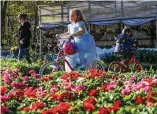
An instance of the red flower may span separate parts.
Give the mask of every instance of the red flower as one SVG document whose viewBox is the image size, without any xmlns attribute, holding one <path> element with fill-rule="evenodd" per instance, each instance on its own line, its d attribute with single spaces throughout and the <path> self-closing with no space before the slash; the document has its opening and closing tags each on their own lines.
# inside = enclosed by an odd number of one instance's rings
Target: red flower
<svg viewBox="0 0 157 114">
<path fill-rule="evenodd" d="M 120 100 L 116 100 L 114 103 L 114 106 L 117 107 L 122 107 L 123 104 L 122 103 Z"/>
<path fill-rule="evenodd" d="M 135 98 L 135 103 L 138 104 L 143 104 L 144 102 L 144 98 L 143 100 L 142 96 L 137 96 L 136 100 Z"/>
<path fill-rule="evenodd" d="M 71 71 L 73 72 L 63 74 L 61 78 L 68 81 L 71 80 L 76 80 L 79 76 L 80 78 L 81 74 L 77 72 L 75 72 Z"/>
<path fill-rule="evenodd" d="M 89 92 L 89 96 L 97 96 L 98 94 L 98 90 L 97 89 L 93 89 Z"/>
<path fill-rule="evenodd" d="M 46 77 L 42 77 L 42 79 L 40 80 L 44 81 L 48 82 L 48 81 L 52 80 L 52 77 L 48 76 Z"/>
<path fill-rule="evenodd" d="M 55 113 L 54 112 L 53 108 L 49 108 L 51 109 L 44 110 L 42 113 L 43 114 L 57 114 Z"/>
<path fill-rule="evenodd" d="M 119 107 L 113 106 L 115 107 L 110 107 L 111 112 L 112 110 L 116 113 L 114 114 L 118 113 L 116 112 L 121 108 Z"/>
<path fill-rule="evenodd" d="M 4 95 L 6 93 L 7 89 L 6 87 L 2 86 L 1 85 L 0 90 L 1 95 Z"/>
<path fill-rule="evenodd" d="M 71 106 L 70 103 L 64 102 L 60 102 L 57 106 L 43 111 L 42 114 L 68 114 L 68 112 Z"/>
<path fill-rule="evenodd" d="M 83 104 L 85 110 L 89 112 L 94 111 L 95 111 L 95 106 L 93 104 L 86 102 Z"/>
<path fill-rule="evenodd" d="M 24 94 L 23 90 L 19 89 L 14 89 L 16 90 L 12 90 L 9 92 L 9 96 L 12 98 L 15 98 L 19 100 L 22 100 L 24 96 Z"/>
<path fill-rule="evenodd" d="M 27 97 L 31 97 L 36 98 L 37 97 L 36 93 L 37 91 L 38 90 L 33 87 L 29 87 L 26 91 L 25 89 L 25 94 Z"/>
<path fill-rule="evenodd" d="M 65 73 L 60 77 L 63 79 L 68 81 L 69 79 L 70 81 L 70 77 L 69 73 Z"/>
<path fill-rule="evenodd" d="M 92 104 L 96 104 L 96 100 L 92 97 L 90 97 L 84 102 L 88 102 Z"/>
<path fill-rule="evenodd" d="M 101 77 L 107 74 L 101 70 L 97 69 L 90 68 L 92 69 L 88 70 L 88 76 L 92 78 Z"/>
<path fill-rule="evenodd" d="M 41 109 L 45 107 L 45 104 L 42 102 L 37 102 L 33 104 L 32 105 L 30 108 L 32 110 L 36 110 Z"/>
<path fill-rule="evenodd" d="M 107 86 L 108 88 L 108 84 L 104 84 L 101 89 L 105 91 L 108 91 Z"/>
<path fill-rule="evenodd" d="M 81 74 L 77 72 L 70 72 L 69 75 L 70 75 L 72 80 L 76 80 L 77 78 L 81 76 Z"/>
<path fill-rule="evenodd" d="M 66 92 L 62 94 L 63 97 L 69 99 L 69 100 L 73 99 L 73 97 L 70 93 Z"/>
<path fill-rule="evenodd" d="M 36 102 L 30 106 L 25 107 L 21 110 L 24 111 L 29 111 L 42 109 L 46 106 L 45 105 L 43 102 Z"/>
<path fill-rule="evenodd" d="M 151 91 L 147 97 L 147 101 L 150 102 L 155 103 L 156 101 L 154 97 L 156 97 L 157 95 L 157 93 L 156 93 L 152 91 L 152 93 Z"/>
<path fill-rule="evenodd" d="M 99 113 L 97 114 L 110 114 L 111 110 L 108 108 L 104 107 L 99 109 Z"/>
<path fill-rule="evenodd" d="M 21 110 L 24 111 L 30 111 L 31 110 L 29 106 L 25 107 Z"/>
<path fill-rule="evenodd" d="M 14 95 L 16 96 L 13 96 L 17 99 L 22 100 L 24 96 L 24 94 L 23 90 L 19 89 L 17 89 L 14 91 Z"/>
<path fill-rule="evenodd" d="M 60 102 L 58 106 L 60 110 L 59 111 L 60 113 L 58 114 L 67 114 L 71 106 L 70 103 L 62 102 L 61 103 Z"/>
<path fill-rule="evenodd" d="M 94 111 L 95 111 L 95 107 L 96 101 L 95 99 L 90 97 L 91 98 L 89 98 L 84 102 L 83 106 L 85 110 L 89 112 Z"/>
</svg>

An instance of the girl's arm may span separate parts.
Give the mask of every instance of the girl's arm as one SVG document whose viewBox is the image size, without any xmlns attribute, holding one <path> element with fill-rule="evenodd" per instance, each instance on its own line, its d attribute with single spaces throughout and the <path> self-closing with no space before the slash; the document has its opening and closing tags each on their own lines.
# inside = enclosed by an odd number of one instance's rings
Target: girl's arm
<svg viewBox="0 0 157 114">
<path fill-rule="evenodd" d="M 70 35 L 73 37 L 76 36 L 80 36 L 84 35 L 85 31 L 85 28 L 83 27 L 79 27 L 79 31 Z"/>
<path fill-rule="evenodd" d="M 76 36 L 81 36 L 85 34 L 85 29 L 84 22 L 82 22 L 78 24 L 79 30 L 79 31 L 72 34 L 68 36 L 68 39 L 71 39 Z"/>
<path fill-rule="evenodd" d="M 58 35 L 60 36 L 58 37 L 65 38 L 70 35 L 68 31 L 66 32 Z"/>
<path fill-rule="evenodd" d="M 68 37 L 66 38 L 70 40 L 74 38 L 73 37 L 77 36 L 81 36 L 85 33 L 85 29 L 80 27 L 79 28 L 80 30 L 79 31 L 68 36 Z"/>
<path fill-rule="evenodd" d="M 56 37 L 65 38 L 66 38 L 70 35 L 69 24 L 68 27 L 68 31 L 64 33 L 56 35 Z"/>
</svg>

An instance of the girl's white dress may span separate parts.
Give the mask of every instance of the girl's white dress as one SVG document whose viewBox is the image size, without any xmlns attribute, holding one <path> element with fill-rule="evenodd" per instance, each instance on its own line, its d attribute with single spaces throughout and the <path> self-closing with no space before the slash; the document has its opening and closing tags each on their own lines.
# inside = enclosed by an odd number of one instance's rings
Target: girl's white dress
<svg viewBox="0 0 157 114">
<path fill-rule="evenodd" d="M 75 37 L 74 38 L 75 43 L 78 49 L 78 53 L 75 54 L 70 56 L 66 56 L 66 58 L 73 68 L 76 68 L 79 63 L 81 67 L 87 68 L 92 65 L 92 63 L 96 56 L 96 47 L 94 39 L 90 33 L 88 32 L 84 21 L 78 21 L 80 22 L 69 24 L 68 26 L 68 30 L 70 33 L 71 34 L 78 32 L 80 27 L 83 28 L 85 28 L 85 32 L 84 35 Z M 70 72 L 71 71 L 67 65 L 68 64 L 65 64 L 65 68 L 67 72 Z"/>
</svg>

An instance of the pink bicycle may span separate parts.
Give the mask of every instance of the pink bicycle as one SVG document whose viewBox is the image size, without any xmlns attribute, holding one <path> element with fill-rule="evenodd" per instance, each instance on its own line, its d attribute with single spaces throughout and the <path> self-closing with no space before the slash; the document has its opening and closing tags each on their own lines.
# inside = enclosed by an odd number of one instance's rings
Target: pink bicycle
<svg viewBox="0 0 157 114">
<path fill-rule="evenodd" d="M 68 66 L 72 71 L 77 70 L 76 67 L 74 70 L 72 67 L 66 59 L 65 60 L 66 55 L 63 50 L 63 45 L 68 41 L 67 39 L 59 38 L 58 37 L 58 42 L 57 44 L 59 51 L 55 60 L 51 62 L 45 63 L 41 68 L 39 72 L 39 74 L 42 78 L 44 75 L 50 75 L 54 72 L 59 71 L 65 71 L 65 62 Z M 98 60 L 94 60 L 92 65 L 89 67 L 92 68 L 97 69 L 104 70 L 104 66 L 102 62 L 101 64 L 101 61 Z M 88 70 L 87 68 L 86 70 Z"/>
</svg>

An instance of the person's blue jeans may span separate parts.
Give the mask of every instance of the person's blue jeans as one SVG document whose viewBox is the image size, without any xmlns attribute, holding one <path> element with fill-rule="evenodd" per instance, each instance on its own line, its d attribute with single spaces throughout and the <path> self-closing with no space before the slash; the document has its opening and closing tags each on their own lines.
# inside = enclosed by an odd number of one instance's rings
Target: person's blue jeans
<svg viewBox="0 0 157 114">
<path fill-rule="evenodd" d="M 18 57 L 18 61 L 20 61 L 25 57 L 29 64 L 30 62 L 31 64 L 30 54 L 29 53 L 29 49 L 27 48 L 22 48 L 24 49 L 19 49 Z"/>
</svg>

